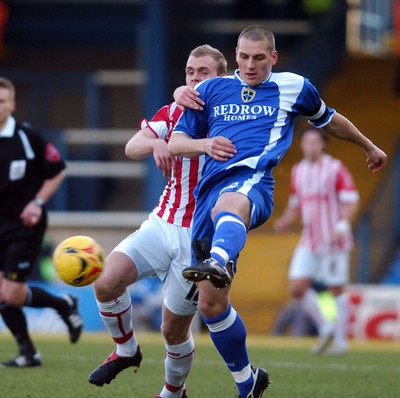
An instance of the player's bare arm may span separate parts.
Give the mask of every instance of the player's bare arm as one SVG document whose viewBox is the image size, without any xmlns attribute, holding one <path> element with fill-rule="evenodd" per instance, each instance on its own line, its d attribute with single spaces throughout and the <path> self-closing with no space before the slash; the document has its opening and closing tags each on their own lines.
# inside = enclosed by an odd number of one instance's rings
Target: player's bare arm
<svg viewBox="0 0 400 398">
<path fill-rule="evenodd" d="M 205 103 L 199 96 L 199 92 L 193 88 L 189 86 L 180 86 L 175 90 L 173 95 L 174 99 L 178 105 L 179 108 L 183 111 L 185 111 L 186 107 L 196 110 L 202 111 Z"/>
<path fill-rule="evenodd" d="M 373 172 L 379 172 L 386 166 L 387 160 L 387 155 L 366 137 L 345 117 L 339 113 L 335 113 L 330 123 L 322 128 L 324 132 L 337 138 L 351 142 L 361 147 L 365 150 L 367 157 L 367 167 Z"/>
<path fill-rule="evenodd" d="M 178 155 L 186 157 L 196 157 L 203 154 L 207 154 L 214 159 L 220 161 L 226 161 L 234 156 L 236 149 L 233 143 L 227 138 L 220 136 L 211 138 L 197 139 L 193 139 L 186 134 L 183 133 L 173 134 L 169 142 L 168 147 L 172 155 Z"/>
<path fill-rule="evenodd" d="M 281 217 L 280 217 L 274 222 L 273 227 L 276 232 L 285 232 L 289 230 L 290 226 L 300 215 L 299 209 L 288 206 L 287 206 L 284 211 Z"/>
<path fill-rule="evenodd" d="M 157 137 L 151 130 L 152 129 L 146 127 L 134 135 L 127 143 L 125 149 L 125 153 L 128 158 L 135 160 L 139 160 L 143 159 L 151 154 L 153 154 L 158 170 L 162 171 L 164 177 L 170 177 L 175 166 L 175 158 L 170 155 L 166 141 Z"/>
<path fill-rule="evenodd" d="M 45 180 L 42 186 L 35 196 L 25 207 L 20 215 L 20 219 L 22 220 L 23 224 L 29 227 L 35 226 L 40 220 L 42 216 L 42 204 L 46 203 L 55 193 L 65 177 L 64 171 L 60 171 L 57 175 L 50 179 Z"/>
</svg>

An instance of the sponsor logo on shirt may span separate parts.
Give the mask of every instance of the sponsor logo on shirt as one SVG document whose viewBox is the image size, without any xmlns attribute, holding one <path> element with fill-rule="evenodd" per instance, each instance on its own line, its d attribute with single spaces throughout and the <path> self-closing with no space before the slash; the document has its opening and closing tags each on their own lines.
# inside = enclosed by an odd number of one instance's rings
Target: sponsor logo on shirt
<svg viewBox="0 0 400 398">
<path fill-rule="evenodd" d="M 221 117 L 222 115 L 224 121 L 251 120 L 257 119 L 258 117 L 263 116 L 272 117 L 277 110 L 277 108 L 271 106 L 265 105 L 252 105 L 252 106 L 245 104 L 221 104 L 223 105 L 218 105 L 213 108 L 213 117 Z"/>
</svg>

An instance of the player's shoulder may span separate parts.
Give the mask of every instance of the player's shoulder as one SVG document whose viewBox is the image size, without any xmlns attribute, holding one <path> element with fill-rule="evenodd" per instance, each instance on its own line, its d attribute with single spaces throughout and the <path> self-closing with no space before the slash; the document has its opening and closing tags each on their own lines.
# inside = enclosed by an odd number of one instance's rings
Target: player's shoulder
<svg viewBox="0 0 400 398">
<path fill-rule="evenodd" d="M 182 112 L 179 108 L 177 103 L 175 101 L 166 105 L 165 105 L 159 109 L 158 110 L 151 120 L 156 121 L 158 121 L 163 120 L 167 122 L 171 121 L 172 120 L 176 120 L 180 117 Z"/>
<path fill-rule="evenodd" d="M 272 72 L 269 81 L 286 83 L 301 82 L 301 83 L 307 80 L 304 76 L 292 72 L 288 72 L 285 71 L 281 72 Z"/>
<path fill-rule="evenodd" d="M 234 81 L 234 76 L 226 75 L 228 76 L 219 76 L 207 79 L 199 83 L 195 86 L 195 89 L 206 90 L 210 88 L 217 87 L 219 87 L 227 85 L 232 84 L 232 81 Z"/>
<path fill-rule="evenodd" d="M 340 159 L 336 158 L 331 155 L 327 153 L 324 153 L 322 156 L 322 160 L 326 163 L 332 166 L 338 167 L 344 164 L 342 162 Z"/>
<path fill-rule="evenodd" d="M 16 131 L 18 131 L 22 130 L 25 134 L 33 139 L 42 140 L 43 140 L 43 136 L 42 131 L 38 129 L 33 127 L 30 123 L 26 122 L 22 122 L 22 123 L 17 122 L 16 125 Z"/>
<path fill-rule="evenodd" d="M 347 168 L 341 159 L 336 158 L 331 155 L 327 154 L 323 154 L 323 159 L 325 163 L 327 169 L 331 171 L 331 173 L 336 174 L 344 172 L 347 173 L 349 172 Z"/>
</svg>

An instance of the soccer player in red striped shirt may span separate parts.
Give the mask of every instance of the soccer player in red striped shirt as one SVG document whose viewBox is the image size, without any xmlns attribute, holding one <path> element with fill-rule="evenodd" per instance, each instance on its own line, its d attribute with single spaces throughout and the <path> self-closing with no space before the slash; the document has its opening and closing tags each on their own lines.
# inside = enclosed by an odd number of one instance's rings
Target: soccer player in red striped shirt
<svg viewBox="0 0 400 398">
<path fill-rule="evenodd" d="M 187 398 L 185 380 L 193 362 L 195 349 L 190 327 L 193 316 L 197 309 L 196 303 L 185 299 L 193 284 L 184 279 L 181 273 L 183 269 L 191 263 L 191 233 L 192 217 L 195 205 L 193 191 L 200 177 L 203 157 L 193 158 L 171 157 L 167 147 L 167 143 L 174 127 L 182 113 L 176 102 L 161 108 L 150 120 L 141 120 L 141 129 L 126 145 L 126 155 L 132 159 L 142 159 L 152 153 L 158 167 L 169 180 L 156 207 L 139 229 L 120 243 L 106 259 L 105 269 L 95 284 L 95 292 L 100 314 L 117 346 L 107 360 L 93 371 L 89 377 L 89 382 L 101 386 L 115 378 L 118 373 L 130 366 L 139 367 L 142 356 L 133 328 L 131 300 L 127 288 L 130 284 L 147 277 L 158 276 L 161 280 L 165 280 L 164 290 L 165 296 L 163 307 L 162 332 L 165 339 L 166 354 L 165 361 L 165 386 L 156 398 Z M 191 87 L 182 89 L 188 91 L 182 99 L 182 105 L 196 105 L 196 91 L 191 89 L 198 83 L 211 77 L 226 74 L 227 63 L 222 53 L 208 45 L 198 47 L 191 52 L 186 65 L 186 84 Z"/>
<path fill-rule="evenodd" d="M 301 133 L 301 147 L 304 158 L 292 168 L 289 202 L 282 216 L 276 221 L 274 226 L 277 231 L 286 231 L 291 223 L 301 216 L 303 228 L 301 237 L 292 259 L 289 272 L 290 292 L 293 297 L 300 300 L 305 311 L 314 322 L 318 330 L 320 338 L 313 350 L 316 354 L 324 352 L 333 338 L 333 346 L 326 351 L 331 354 L 343 354 L 347 352 L 347 341 L 346 337 L 349 317 L 349 306 L 348 297 L 344 290 L 349 278 L 349 253 L 353 245 L 351 223 L 357 210 L 359 196 L 350 173 L 340 160 L 334 158 L 326 153 L 326 136 L 320 129 L 308 128 Z M 313 280 L 324 283 L 334 295 L 337 306 L 337 315 L 334 321 L 328 320 L 321 311 L 316 291 L 312 287 Z"/>
</svg>

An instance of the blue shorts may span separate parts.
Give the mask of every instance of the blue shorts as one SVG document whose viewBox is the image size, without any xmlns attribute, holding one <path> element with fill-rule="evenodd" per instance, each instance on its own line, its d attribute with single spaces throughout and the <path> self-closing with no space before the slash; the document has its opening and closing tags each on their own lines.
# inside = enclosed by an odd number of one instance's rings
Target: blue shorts
<svg viewBox="0 0 400 398">
<path fill-rule="evenodd" d="M 250 201 L 251 211 L 251 216 L 248 230 L 254 229 L 266 222 L 272 213 L 273 205 L 274 179 L 270 171 L 259 171 L 246 167 L 236 167 L 229 170 L 229 173 L 224 173 L 223 178 L 210 181 L 204 186 L 199 186 L 195 193 L 196 197 L 196 207 L 193 220 L 192 240 L 197 240 L 207 238 L 211 244 L 214 233 L 214 225 L 211 216 L 211 212 L 217 201 L 220 195 L 226 192 L 236 192 L 241 193 L 248 197 Z M 194 265 L 197 261 L 192 251 L 192 262 Z M 238 259 L 231 259 L 235 262 Z"/>
</svg>

